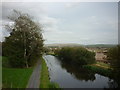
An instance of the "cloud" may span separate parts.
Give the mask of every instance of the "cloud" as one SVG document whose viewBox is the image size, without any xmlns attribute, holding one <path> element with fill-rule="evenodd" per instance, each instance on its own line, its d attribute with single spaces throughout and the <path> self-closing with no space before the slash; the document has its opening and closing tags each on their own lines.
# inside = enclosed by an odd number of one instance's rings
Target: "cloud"
<svg viewBox="0 0 120 90">
<path fill-rule="evenodd" d="M 5 0 L 2 2 L 118 2 L 120 0 Z"/>
<path fill-rule="evenodd" d="M 46 39 L 45 43 L 81 43 L 85 44 L 102 43 L 116 43 L 117 39 L 117 24 L 116 11 L 114 7 L 115 7 L 113 3 L 109 4 L 110 3 L 100 3 L 102 4 L 96 3 L 72 3 L 68 2 L 64 3 L 43 3 L 27 2 L 22 3 L 18 2 L 19 3 L 12 2 L 14 3 L 3 3 L 3 11 L 2 16 L 3 24 L 10 22 L 6 17 L 11 14 L 12 10 L 14 9 L 22 11 L 24 13 L 28 13 L 29 15 L 34 17 L 33 19 L 37 20 L 39 23 L 43 25 L 44 32 L 43 33 L 44 39 Z M 3 34 L 4 38 L 6 34 L 10 34 L 6 31 L 2 29 L 2 34 L 1 32 L 0 35 Z M 97 10 L 100 9 L 100 11 Z M 0 39 L 2 38 L 1 36 Z M 114 15 L 113 13 L 114 11 Z"/>
<path fill-rule="evenodd" d="M 78 6 L 80 2 L 72 2 L 70 3 L 66 3 L 65 6 L 67 8 L 72 8 Z"/>
<path fill-rule="evenodd" d="M 39 16 L 44 16 L 44 15 L 46 12 L 44 8 L 42 8 L 42 3 L 36 3 L 32 2 L 34 3 L 30 2 L 23 2 L 25 3 L 21 2 L 5 2 L 3 3 L 2 4 L 2 19 L 7 19 L 7 15 L 8 17 L 13 11 L 13 9 L 20 11 L 23 13 L 27 13 L 31 15 L 32 16 L 36 15 L 35 16 L 35 18 L 39 18 Z"/>
<path fill-rule="evenodd" d="M 40 18 L 39 23 L 40 21 L 43 25 L 43 28 L 45 32 L 49 32 L 52 31 L 53 32 L 57 30 L 57 25 L 59 21 L 60 23 L 60 20 L 52 17 L 46 16 L 44 16 Z"/>
<path fill-rule="evenodd" d="M 0 35 L 2 35 L 0 38 L 2 41 L 4 37 L 8 36 L 9 32 L 8 34 L 7 30 L 5 30 L 4 25 L 11 23 L 12 22 L 8 20 L 7 17 L 7 15 L 8 17 L 11 13 L 12 15 L 13 9 L 20 11 L 22 11 L 22 13 L 27 13 L 31 16 L 33 16 L 33 18 L 41 24 L 43 25 L 44 33 L 49 32 L 59 32 L 57 28 L 58 28 L 57 25 L 58 22 L 60 22 L 60 19 L 58 19 L 48 16 L 47 12 L 46 14 L 46 9 L 42 3 L 28 3 L 30 2 L 24 3 L 20 3 L 12 2 L 14 3 L 7 2 L 9 3 L 3 3 L 2 10 L 3 11 L 2 14 L 2 24 L 3 26 L 0 26 L 1 27 L 2 27 L 2 32 L 0 32 Z"/>
</svg>

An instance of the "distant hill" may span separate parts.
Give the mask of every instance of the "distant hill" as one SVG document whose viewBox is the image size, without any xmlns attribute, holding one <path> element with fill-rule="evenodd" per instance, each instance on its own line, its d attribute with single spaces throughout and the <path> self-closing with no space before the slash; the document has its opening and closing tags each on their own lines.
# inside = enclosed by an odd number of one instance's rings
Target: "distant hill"
<svg viewBox="0 0 120 90">
<path fill-rule="evenodd" d="M 110 48 L 115 46 L 117 45 L 111 44 L 99 44 L 85 45 L 73 43 L 66 43 L 64 44 L 45 44 L 45 47 L 76 47 L 80 46 L 92 48 Z"/>
<path fill-rule="evenodd" d="M 71 43 L 68 43 L 64 44 L 45 44 L 45 47 L 74 47 L 79 46 L 83 46 L 85 45 Z"/>
<path fill-rule="evenodd" d="M 114 44 L 94 44 L 92 45 L 85 45 L 85 47 L 98 48 L 111 48 L 117 46 Z"/>
</svg>

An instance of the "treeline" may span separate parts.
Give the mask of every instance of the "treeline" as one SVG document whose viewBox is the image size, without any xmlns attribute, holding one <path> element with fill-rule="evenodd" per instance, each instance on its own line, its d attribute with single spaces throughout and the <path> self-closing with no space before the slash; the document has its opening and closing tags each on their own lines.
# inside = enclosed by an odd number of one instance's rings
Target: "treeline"
<svg viewBox="0 0 120 90">
<path fill-rule="evenodd" d="M 60 59 L 69 62 L 67 63 L 72 63 L 80 65 L 85 65 L 95 63 L 95 53 L 93 52 L 91 52 L 86 49 L 82 47 L 65 47 L 61 49 L 55 51 L 55 53 Z"/>
</svg>

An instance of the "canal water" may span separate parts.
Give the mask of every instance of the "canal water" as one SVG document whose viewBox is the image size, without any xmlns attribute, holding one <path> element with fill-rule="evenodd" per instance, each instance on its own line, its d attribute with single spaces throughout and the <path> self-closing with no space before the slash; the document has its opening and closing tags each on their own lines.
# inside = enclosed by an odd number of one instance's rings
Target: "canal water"
<svg viewBox="0 0 120 90">
<path fill-rule="evenodd" d="M 54 82 L 58 83 L 61 88 L 109 88 L 110 84 L 110 82 L 114 81 L 110 79 L 109 78 L 96 73 L 93 73 L 89 71 L 78 67 L 74 65 L 74 66 L 66 63 L 60 62 L 62 61 L 57 58 L 57 57 L 50 55 L 46 55 L 42 57 L 45 59 L 45 60 L 48 67 L 50 77 L 50 81 L 53 82 Z"/>
</svg>

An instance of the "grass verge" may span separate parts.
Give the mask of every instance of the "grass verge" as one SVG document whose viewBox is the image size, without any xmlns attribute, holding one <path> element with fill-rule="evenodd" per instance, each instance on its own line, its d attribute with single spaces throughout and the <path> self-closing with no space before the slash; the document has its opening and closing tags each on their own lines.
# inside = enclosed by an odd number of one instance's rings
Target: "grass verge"
<svg viewBox="0 0 120 90">
<path fill-rule="evenodd" d="M 51 82 L 50 82 L 49 78 L 49 74 L 47 66 L 44 59 L 41 57 L 41 59 L 42 65 L 41 63 L 42 67 L 41 72 L 40 84 L 40 88 L 59 88 L 59 85 L 55 83 Z"/>
</svg>

